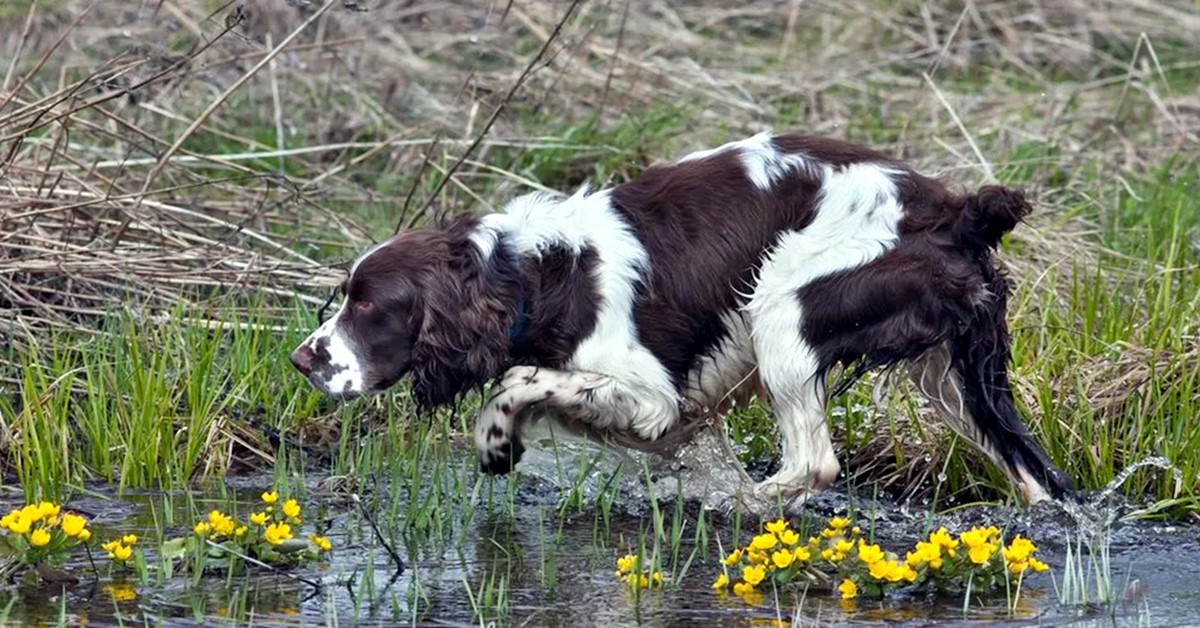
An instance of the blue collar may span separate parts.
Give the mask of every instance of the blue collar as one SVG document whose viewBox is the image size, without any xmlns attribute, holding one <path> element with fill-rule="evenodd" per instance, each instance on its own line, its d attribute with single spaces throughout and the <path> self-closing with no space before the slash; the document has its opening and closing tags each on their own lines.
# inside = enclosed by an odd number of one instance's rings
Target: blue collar
<svg viewBox="0 0 1200 628">
<path fill-rule="evenodd" d="M 519 344 L 523 344 L 524 338 L 528 324 L 528 305 L 526 300 L 523 296 L 518 299 L 516 320 L 510 327 L 508 331 L 510 346 L 514 348 Z"/>
</svg>

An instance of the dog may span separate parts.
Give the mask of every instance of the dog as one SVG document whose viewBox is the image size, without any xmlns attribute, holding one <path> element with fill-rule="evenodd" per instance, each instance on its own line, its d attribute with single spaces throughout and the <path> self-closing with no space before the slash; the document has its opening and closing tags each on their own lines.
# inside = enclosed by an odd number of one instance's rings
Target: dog
<svg viewBox="0 0 1200 628">
<path fill-rule="evenodd" d="M 522 457 L 521 427 L 543 417 L 587 438 L 654 453 L 678 447 L 705 424 L 755 395 L 768 404 L 781 429 L 780 468 L 751 489 L 756 503 L 801 500 L 833 483 L 841 471 L 826 422 L 827 374 L 840 365 L 852 381 L 870 369 L 906 366 L 914 383 L 948 425 L 998 466 L 1029 505 L 1073 490 L 1025 425 L 1014 404 L 1007 371 L 1010 354 L 1006 320 L 1008 280 L 993 258 L 1002 240 L 1032 209 L 1021 191 L 993 184 L 962 194 L 868 147 L 822 137 L 764 132 L 648 168 L 629 182 L 594 191 L 585 187 L 570 196 L 536 192 L 513 198 L 498 214 L 455 216 L 433 226 L 401 232 L 361 253 L 347 272 L 340 309 L 291 352 L 291 361 L 313 386 L 340 400 L 382 392 L 407 375 L 417 402 L 423 409 L 448 404 L 495 381 L 479 412 L 473 434 L 483 472 L 509 473 Z"/>
</svg>

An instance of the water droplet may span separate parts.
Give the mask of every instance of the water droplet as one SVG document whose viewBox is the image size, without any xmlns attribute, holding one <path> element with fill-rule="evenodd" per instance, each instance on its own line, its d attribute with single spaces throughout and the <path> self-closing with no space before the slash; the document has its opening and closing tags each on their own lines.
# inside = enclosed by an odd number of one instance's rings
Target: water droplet
<svg viewBox="0 0 1200 628">
<path fill-rule="evenodd" d="M 943 471 L 936 476 L 937 478 L 937 482 L 940 484 L 946 482 L 947 478 L 946 474 Z"/>
</svg>

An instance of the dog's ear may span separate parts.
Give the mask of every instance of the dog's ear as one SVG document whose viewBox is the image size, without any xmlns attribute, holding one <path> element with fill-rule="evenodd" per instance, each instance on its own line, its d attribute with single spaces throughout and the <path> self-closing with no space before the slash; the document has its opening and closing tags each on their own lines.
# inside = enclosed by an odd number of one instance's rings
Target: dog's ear
<svg viewBox="0 0 1200 628">
<path fill-rule="evenodd" d="M 450 402 L 469 389 L 481 387 L 487 381 L 500 375 L 509 363 L 508 328 L 515 315 L 516 293 L 506 273 L 497 268 L 497 260 L 483 260 L 469 238 L 471 222 L 459 219 L 440 227 L 446 236 L 445 247 L 430 266 L 423 282 L 423 321 L 414 348 L 412 375 L 418 403 L 425 406 L 439 405 Z"/>
</svg>

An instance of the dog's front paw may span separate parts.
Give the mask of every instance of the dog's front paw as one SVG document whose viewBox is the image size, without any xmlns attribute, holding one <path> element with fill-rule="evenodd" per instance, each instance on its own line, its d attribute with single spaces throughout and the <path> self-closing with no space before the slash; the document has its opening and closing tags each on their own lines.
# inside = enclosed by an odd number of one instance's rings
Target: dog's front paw
<svg viewBox="0 0 1200 628">
<path fill-rule="evenodd" d="M 474 437 L 481 470 L 486 473 L 494 475 L 503 475 L 509 473 L 520 460 L 525 449 L 517 432 L 518 425 L 514 418 L 514 411 L 509 402 L 502 400 L 492 400 L 487 403 L 477 419 Z"/>
<path fill-rule="evenodd" d="M 512 471 L 520 461 L 525 449 L 519 438 L 514 435 L 495 439 L 486 449 L 479 451 L 480 468 L 482 472 L 492 475 L 504 475 Z"/>
</svg>

